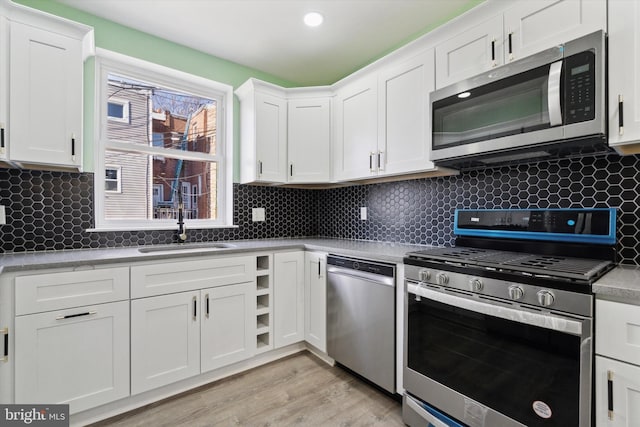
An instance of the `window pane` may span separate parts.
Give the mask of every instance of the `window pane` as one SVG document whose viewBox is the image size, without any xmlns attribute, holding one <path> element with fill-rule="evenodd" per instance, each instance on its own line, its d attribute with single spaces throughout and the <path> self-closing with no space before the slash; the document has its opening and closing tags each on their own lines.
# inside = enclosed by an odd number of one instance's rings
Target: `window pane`
<svg viewBox="0 0 640 427">
<path fill-rule="evenodd" d="M 118 173 L 117 169 L 106 169 L 105 174 L 106 179 L 109 180 L 117 180 L 118 178 Z"/>
<path fill-rule="evenodd" d="M 143 82 L 124 76 L 108 74 L 108 95 L 110 99 L 116 98 L 127 101 L 129 106 L 129 123 L 107 122 L 107 138 L 115 141 L 216 155 L 217 131 L 217 101 Z M 111 116 L 111 103 L 107 114 Z"/>
<path fill-rule="evenodd" d="M 108 104 L 108 115 L 109 117 L 122 118 L 124 117 L 124 105 L 110 102 Z"/>
<path fill-rule="evenodd" d="M 117 181 L 105 181 L 105 190 L 108 191 L 117 191 Z"/>
<path fill-rule="evenodd" d="M 218 216 L 217 197 L 217 166 L 215 162 L 192 161 L 167 158 L 160 160 L 145 154 L 106 151 L 105 156 L 105 163 L 120 166 L 121 182 L 121 193 L 104 193 L 105 218 L 113 220 L 126 219 L 177 219 L 179 197 L 183 200 L 183 213 L 185 219 L 193 219 L 216 220 Z"/>
</svg>

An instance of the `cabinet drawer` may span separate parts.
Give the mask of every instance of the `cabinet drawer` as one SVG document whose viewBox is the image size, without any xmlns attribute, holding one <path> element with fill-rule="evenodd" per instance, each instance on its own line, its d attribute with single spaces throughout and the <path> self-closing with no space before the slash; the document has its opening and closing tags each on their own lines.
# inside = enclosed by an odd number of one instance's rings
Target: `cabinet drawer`
<svg viewBox="0 0 640 427">
<path fill-rule="evenodd" d="M 640 365 L 640 306 L 597 299 L 596 302 L 596 353 L 602 355 L 628 362 Z"/>
<path fill-rule="evenodd" d="M 64 309 L 74 307 L 112 302 L 129 299 L 129 266 L 113 268 L 58 272 L 52 272 L 33 275 L 16 276 L 15 281 L 16 315 L 21 315 L 40 312 Z"/>
<path fill-rule="evenodd" d="M 194 261 L 170 262 L 133 266 L 131 268 L 131 298 L 139 298 L 200 289 L 231 284 L 255 281 L 256 269 L 256 260 L 255 256 L 220 258 L 198 260 Z"/>
</svg>

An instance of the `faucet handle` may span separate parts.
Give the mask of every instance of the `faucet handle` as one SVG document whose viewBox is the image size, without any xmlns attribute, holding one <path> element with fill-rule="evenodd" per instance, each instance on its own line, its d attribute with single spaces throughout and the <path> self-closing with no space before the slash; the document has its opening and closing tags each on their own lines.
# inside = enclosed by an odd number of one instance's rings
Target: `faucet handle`
<svg viewBox="0 0 640 427">
<path fill-rule="evenodd" d="M 178 234 L 178 237 L 180 241 L 185 242 L 187 238 L 186 227 L 186 225 L 182 224 L 181 229 L 181 233 Z"/>
</svg>

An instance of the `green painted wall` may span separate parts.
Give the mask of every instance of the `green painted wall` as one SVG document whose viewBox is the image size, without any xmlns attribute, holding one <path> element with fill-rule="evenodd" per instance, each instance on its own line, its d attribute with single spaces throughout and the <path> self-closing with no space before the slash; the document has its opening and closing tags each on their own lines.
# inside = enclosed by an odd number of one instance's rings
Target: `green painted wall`
<svg viewBox="0 0 640 427">
<path fill-rule="evenodd" d="M 292 83 L 263 72 L 228 61 L 115 23 L 50 0 L 15 0 L 15 2 L 94 27 L 95 46 L 152 62 L 231 85 L 235 88 L 251 77 L 257 78 L 287 87 L 291 87 Z M 85 63 L 84 88 L 84 163 L 86 171 L 93 171 L 94 113 L 94 78 L 95 64 L 92 57 Z M 237 98 L 234 102 L 234 181 L 239 182 L 239 108 Z"/>
</svg>

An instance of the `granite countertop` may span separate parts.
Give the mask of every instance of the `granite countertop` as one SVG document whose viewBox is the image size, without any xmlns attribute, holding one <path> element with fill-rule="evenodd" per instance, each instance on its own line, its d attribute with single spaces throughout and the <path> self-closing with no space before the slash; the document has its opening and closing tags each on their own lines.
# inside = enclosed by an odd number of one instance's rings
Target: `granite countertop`
<svg viewBox="0 0 640 427">
<path fill-rule="evenodd" d="M 15 271 L 54 268 L 75 267 L 90 264 L 91 265 L 171 259 L 192 258 L 198 256 L 212 256 L 276 250 L 293 250 L 298 249 L 314 250 L 367 259 L 401 264 L 405 253 L 412 251 L 429 249 L 431 246 L 322 238 L 296 238 L 288 239 L 244 240 L 208 242 L 211 246 L 218 244 L 230 246 L 218 249 L 207 248 L 207 243 L 192 243 L 183 244 L 190 249 L 174 250 L 178 245 L 166 245 L 114 248 L 32 252 L 5 254 L 0 255 L 0 273 Z M 149 249 L 153 248 L 154 252 L 140 252 Z"/>
<path fill-rule="evenodd" d="M 612 297 L 616 299 L 640 305 L 640 267 L 628 265 L 619 265 L 597 281 L 592 286 L 593 292 L 598 296 Z"/>
</svg>

